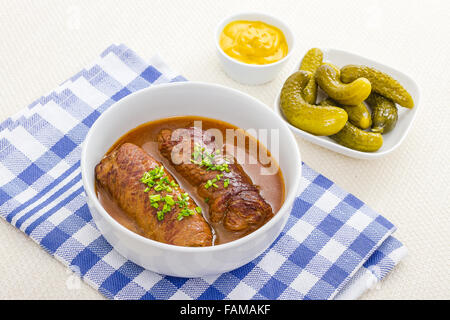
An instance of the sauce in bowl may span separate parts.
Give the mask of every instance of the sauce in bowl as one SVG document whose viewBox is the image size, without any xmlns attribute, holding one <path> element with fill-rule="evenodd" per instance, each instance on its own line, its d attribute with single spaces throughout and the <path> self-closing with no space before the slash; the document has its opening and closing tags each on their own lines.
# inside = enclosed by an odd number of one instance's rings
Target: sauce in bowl
<svg viewBox="0 0 450 320">
<path fill-rule="evenodd" d="M 200 212 L 211 227 L 213 235 L 213 245 L 218 245 L 239 239 L 252 232 L 270 220 L 280 209 L 285 199 L 284 179 L 281 170 L 269 151 L 257 140 L 241 129 L 228 123 L 215 119 L 193 116 L 182 116 L 161 119 L 143 124 L 123 135 L 109 150 L 106 154 L 106 158 L 113 153 L 122 145 L 130 143 L 140 148 L 162 165 L 176 180 L 180 186 L 195 202 L 201 208 Z M 197 121 L 201 121 L 203 130 L 216 130 L 226 137 L 229 129 L 237 135 L 223 146 L 223 150 L 235 154 L 241 154 L 242 158 L 237 165 L 239 166 L 239 174 L 243 175 L 257 188 L 258 192 L 271 209 L 271 214 L 266 216 L 262 222 L 254 228 L 248 228 L 240 230 L 228 229 L 223 220 L 215 221 L 211 214 L 211 205 L 213 201 L 206 200 L 199 190 L 204 191 L 205 187 L 201 183 L 199 188 L 191 183 L 188 177 L 161 152 L 159 143 L 162 131 L 192 128 Z M 137 220 L 137 214 L 131 214 L 126 209 L 145 206 L 139 202 L 139 188 L 131 190 L 128 196 L 121 194 L 122 200 L 128 197 L 126 206 L 112 195 L 110 191 L 96 179 L 95 185 L 98 199 L 106 211 L 118 222 L 128 229 L 144 237 L 148 234 Z M 129 190 L 142 183 L 138 180 L 135 181 L 129 177 L 136 172 L 137 168 L 132 166 L 132 161 L 126 163 L 120 162 L 121 169 L 128 171 L 130 175 L 124 180 L 113 178 L 108 181 L 111 183 L 115 182 Z M 105 165 L 106 176 L 114 176 L 113 166 Z M 165 218 L 157 223 L 158 227 L 163 223 L 169 223 L 176 228 L 178 221 L 171 223 Z M 144 210 L 145 220 L 149 220 L 154 213 L 149 210 Z M 222 187 L 227 174 L 217 184 Z M 241 186 L 229 185 L 230 190 Z M 248 194 L 245 202 L 252 200 Z M 247 210 L 245 215 L 251 215 L 251 210 Z M 210 171 L 215 174 L 220 172 L 214 170 Z M 142 185 L 142 190 L 147 186 Z M 249 188 L 242 185 L 241 188 Z M 210 190 L 216 190 L 212 186 Z"/>
<path fill-rule="evenodd" d="M 244 63 L 262 65 L 274 63 L 284 58 L 288 53 L 288 45 L 285 37 L 282 31 L 276 27 L 260 21 L 253 21 L 239 20 L 232 22 L 225 26 L 220 36 L 219 44 L 223 51 L 232 58 Z"/>
</svg>

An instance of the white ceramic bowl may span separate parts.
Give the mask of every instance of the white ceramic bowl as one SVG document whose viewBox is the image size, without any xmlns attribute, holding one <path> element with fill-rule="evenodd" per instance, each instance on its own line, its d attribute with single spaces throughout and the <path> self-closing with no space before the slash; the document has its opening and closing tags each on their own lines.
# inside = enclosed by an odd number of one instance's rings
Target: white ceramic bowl
<svg viewBox="0 0 450 320">
<path fill-rule="evenodd" d="M 139 91 L 126 97 L 113 105 L 99 117 L 90 130 L 83 145 L 81 164 L 83 182 L 89 208 L 97 226 L 104 236 L 122 255 L 147 269 L 163 274 L 184 277 L 197 277 L 226 272 L 246 264 L 262 253 L 278 236 L 286 223 L 295 198 L 301 176 L 301 159 L 294 136 L 283 120 L 264 104 L 252 97 L 239 91 L 218 85 L 192 82 L 179 82 L 181 83 L 162 84 Z M 154 120 L 175 116 L 188 116 L 194 115 L 223 120 L 244 129 L 277 129 L 279 133 L 279 153 L 282 157 L 275 157 L 279 164 L 285 180 L 286 199 L 282 207 L 270 221 L 254 232 L 233 242 L 209 247 L 184 247 L 165 244 L 145 238 L 125 228 L 115 220 L 104 210 L 96 196 L 94 185 L 94 168 L 111 146 L 124 134 L 141 124 Z M 270 150 L 275 148 L 266 146 Z"/>
<path fill-rule="evenodd" d="M 272 16 L 263 13 L 245 12 L 244 13 L 234 14 L 222 20 L 216 28 L 215 35 L 215 43 L 219 59 L 226 74 L 233 79 L 238 82 L 249 85 L 259 85 L 273 80 L 281 69 L 289 59 L 294 48 L 294 37 L 292 32 L 288 26 L 282 21 Z M 222 49 L 219 44 L 220 36 L 225 26 L 231 22 L 239 20 L 261 21 L 276 27 L 280 29 L 283 32 L 288 44 L 288 54 L 282 59 L 276 62 L 270 64 L 262 65 L 247 64 L 236 60 L 227 55 Z"/>
<path fill-rule="evenodd" d="M 362 152 L 348 148 L 337 143 L 328 137 L 324 136 L 316 136 L 288 124 L 292 131 L 297 135 L 311 142 L 345 155 L 356 158 L 365 159 L 372 159 L 379 158 L 388 154 L 395 150 L 404 140 L 410 130 L 419 108 L 420 102 L 420 93 L 419 88 L 415 81 L 407 75 L 397 70 L 380 63 L 349 52 L 333 49 L 321 49 L 324 53 L 324 60 L 337 66 L 342 67 L 348 64 L 358 64 L 373 67 L 390 75 L 402 84 L 412 96 L 415 105 L 413 109 L 409 109 L 398 106 L 398 121 L 395 128 L 390 132 L 383 135 L 383 144 L 381 148 L 375 152 Z M 275 100 L 274 105 L 274 110 L 284 119 L 280 106 L 280 97 L 281 87 Z M 292 72 L 298 71 L 301 61 L 301 57 Z M 323 93 L 319 92 L 318 101 L 324 97 Z"/>
</svg>

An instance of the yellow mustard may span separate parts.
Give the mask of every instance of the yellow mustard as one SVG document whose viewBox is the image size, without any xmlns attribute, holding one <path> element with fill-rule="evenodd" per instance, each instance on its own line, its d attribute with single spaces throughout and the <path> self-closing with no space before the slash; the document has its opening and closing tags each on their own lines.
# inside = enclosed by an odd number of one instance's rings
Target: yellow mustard
<svg viewBox="0 0 450 320">
<path fill-rule="evenodd" d="M 226 25 L 220 36 L 220 46 L 227 55 L 243 63 L 263 65 L 273 63 L 285 57 L 288 52 L 288 44 L 282 31 L 275 27 L 260 21 L 234 21 Z"/>
</svg>

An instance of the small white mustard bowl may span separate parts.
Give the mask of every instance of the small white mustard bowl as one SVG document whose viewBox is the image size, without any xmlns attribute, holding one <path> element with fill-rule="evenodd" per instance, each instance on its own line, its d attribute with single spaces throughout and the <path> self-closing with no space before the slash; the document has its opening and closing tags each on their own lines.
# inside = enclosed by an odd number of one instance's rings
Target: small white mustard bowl
<svg viewBox="0 0 450 320">
<path fill-rule="evenodd" d="M 244 12 L 229 16 L 222 20 L 216 28 L 215 35 L 215 42 L 218 56 L 224 72 L 232 79 L 240 83 L 248 85 L 257 85 L 266 83 L 272 81 L 289 59 L 294 49 L 294 36 L 291 30 L 284 22 L 277 18 L 267 14 L 252 12 Z M 273 63 L 261 65 L 244 63 L 237 60 L 231 57 L 224 52 L 220 45 L 220 36 L 225 27 L 231 22 L 240 20 L 253 21 L 260 21 L 280 29 L 284 34 L 288 47 L 288 52 L 286 56 L 279 60 Z"/>
</svg>

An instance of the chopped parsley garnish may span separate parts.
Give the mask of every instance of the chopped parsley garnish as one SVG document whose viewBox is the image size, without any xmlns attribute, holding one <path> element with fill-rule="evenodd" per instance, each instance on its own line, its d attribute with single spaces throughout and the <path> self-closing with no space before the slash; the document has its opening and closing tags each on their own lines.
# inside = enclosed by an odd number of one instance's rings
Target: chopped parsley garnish
<svg viewBox="0 0 450 320">
<path fill-rule="evenodd" d="M 156 195 L 150 195 L 149 198 L 151 202 L 151 203 L 160 201 L 161 200 L 161 196 L 158 194 L 154 194 Z"/>
<path fill-rule="evenodd" d="M 195 215 L 193 214 L 201 213 L 201 208 L 197 207 L 193 210 L 188 208 L 190 198 L 188 194 L 184 193 L 177 196 L 178 201 L 175 202 L 173 193 L 174 189 L 180 192 L 179 185 L 174 181 L 169 179 L 162 166 L 157 166 L 153 169 L 144 173 L 144 174 L 140 181 L 148 186 L 143 191 L 147 193 L 152 189 L 157 192 L 166 191 L 164 192 L 170 193 L 163 196 L 160 193 L 156 194 L 150 194 L 149 198 L 151 206 L 156 209 L 160 209 L 160 204 L 162 204 L 162 209 L 157 211 L 157 217 L 159 221 L 163 220 L 166 213 L 170 212 L 177 204 L 181 210 L 176 219 L 181 220 L 186 216 Z"/>
<path fill-rule="evenodd" d="M 221 153 L 219 149 L 217 149 L 212 153 L 208 152 L 205 148 L 196 143 L 194 146 L 194 151 L 192 154 L 192 159 L 190 159 L 191 162 L 202 167 L 206 167 L 206 171 L 220 171 L 231 172 L 226 161 L 223 163 L 217 163 L 214 158 Z"/>
<path fill-rule="evenodd" d="M 185 208 L 182 209 L 179 213 L 177 218 L 178 220 L 182 220 L 183 218 L 191 215 L 195 215 L 198 211 L 197 208 L 201 209 L 200 207 L 196 207 L 195 211 L 191 209 Z"/>
<path fill-rule="evenodd" d="M 174 199 L 173 201 L 173 196 L 171 195 L 166 195 L 164 198 L 164 199 L 167 205 L 168 204 L 169 206 L 173 206 L 175 203 Z"/>
<path fill-rule="evenodd" d="M 198 165 L 201 167 L 205 167 L 207 171 L 217 171 L 230 173 L 230 170 L 225 158 L 223 163 L 218 163 L 215 160 L 216 155 L 220 155 L 221 151 L 217 148 L 213 153 L 207 151 L 206 148 L 196 143 L 194 146 L 194 150 L 192 154 L 192 159 L 190 159 L 191 163 Z M 204 185 L 205 190 L 211 188 L 209 187 L 219 188 L 218 181 L 221 181 L 221 178 L 225 175 L 222 173 L 218 173 L 216 177 L 207 181 Z M 229 179 L 224 179 L 223 182 L 224 188 L 228 187 L 230 183 Z"/>
</svg>

